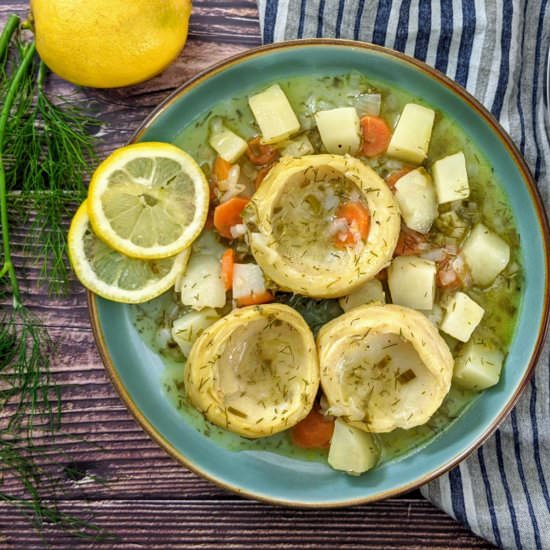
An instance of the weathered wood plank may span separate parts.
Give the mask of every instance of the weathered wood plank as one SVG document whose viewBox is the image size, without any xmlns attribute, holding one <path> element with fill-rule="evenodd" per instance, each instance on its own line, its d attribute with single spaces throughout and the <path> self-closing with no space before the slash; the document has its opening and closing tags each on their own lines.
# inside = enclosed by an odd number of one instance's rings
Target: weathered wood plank
<svg viewBox="0 0 550 550">
<path fill-rule="evenodd" d="M 75 514 L 92 512 L 95 522 L 121 538 L 118 542 L 100 543 L 69 540 L 57 535 L 51 542 L 51 548 L 100 548 L 123 549 L 134 548 L 161 549 L 168 548 L 213 549 L 226 548 L 234 550 L 251 548 L 280 550 L 294 548 L 312 549 L 321 548 L 357 549 L 368 548 L 401 549 L 493 548 L 481 540 L 465 534 L 453 532 L 453 520 L 440 513 L 435 514 L 425 502 L 407 500 L 391 501 L 341 510 L 306 511 L 278 508 L 247 501 L 237 501 L 230 504 L 225 501 L 166 500 L 162 501 L 105 501 L 86 504 L 81 502 L 64 504 L 64 508 Z M 0 526 L 8 548 L 30 548 L 39 543 L 38 535 L 25 528 L 25 524 L 10 509 L 3 509 L 0 518 Z"/>
</svg>

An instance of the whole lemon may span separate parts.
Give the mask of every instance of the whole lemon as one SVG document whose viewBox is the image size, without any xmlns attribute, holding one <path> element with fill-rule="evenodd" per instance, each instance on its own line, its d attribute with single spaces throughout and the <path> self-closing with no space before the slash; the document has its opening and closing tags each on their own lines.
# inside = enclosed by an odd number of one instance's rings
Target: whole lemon
<svg viewBox="0 0 550 550">
<path fill-rule="evenodd" d="M 185 44 L 188 31 L 188 22 L 191 10 L 191 0 L 31 0 L 31 10 L 34 23 L 37 51 L 49 68 L 63 78 L 78 85 L 102 88 L 126 86 L 146 80 L 159 73 L 175 59 Z"/>
</svg>

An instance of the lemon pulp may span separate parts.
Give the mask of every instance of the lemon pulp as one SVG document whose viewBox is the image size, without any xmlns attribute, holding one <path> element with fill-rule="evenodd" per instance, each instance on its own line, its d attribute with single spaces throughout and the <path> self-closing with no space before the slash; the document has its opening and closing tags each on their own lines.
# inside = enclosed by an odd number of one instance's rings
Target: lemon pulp
<svg viewBox="0 0 550 550">
<path fill-rule="evenodd" d="M 96 171 L 90 185 L 88 206 L 91 223 L 95 233 L 111 247 L 128 256 L 145 259 L 155 259 L 172 256 L 189 246 L 201 231 L 207 216 L 209 197 L 208 183 L 200 168 L 190 156 L 173 145 L 161 143 L 141 143 L 119 149 L 104 161 Z"/>
</svg>

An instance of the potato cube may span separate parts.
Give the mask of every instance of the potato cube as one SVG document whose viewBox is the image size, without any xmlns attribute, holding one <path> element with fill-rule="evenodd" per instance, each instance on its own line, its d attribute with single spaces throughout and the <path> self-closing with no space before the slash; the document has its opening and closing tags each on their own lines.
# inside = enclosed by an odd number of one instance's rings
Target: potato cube
<svg viewBox="0 0 550 550">
<path fill-rule="evenodd" d="M 466 294 L 462 292 L 456 292 L 450 299 L 447 305 L 445 315 L 440 326 L 441 330 L 451 336 L 463 342 L 467 342 L 470 338 L 473 332 L 480 322 L 485 312 L 483 308 L 480 306 Z"/>
<path fill-rule="evenodd" d="M 354 154 L 358 151 L 361 144 L 360 131 L 360 122 L 355 107 L 342 107 L 329 110 L 320 111 L 315 114 L 315 120 L 323 143 L 328 153 L 335 154 Z"/>
<path fill-rule="evenodd" d="M 306 134 L 302 134 L 291 140 L 280 150 L 281 157 L 299 157 L 310 154 L 314 153 L 314 148 Z"/>
<path fill-rule="evenodd" d="M 190 259 L 185 274 L 181 280 L 181 299 L 183 304 L 190 306 L 198 310 L 208 307 L 213 308 L 219 308 L 224 306 L 226 302 L 226 293 L 224 284 L 221 275 L 221 264 L 219 259 L 211 255 L 193 254 Z"/>
<path fill-rule="evenodd" d="M 459 152 L 437 160 L 432 167 L 432 174 L 436 189 L 439 204 L 442 204 L 467 198 L 470 193 L 465 157 L 463 152 Z"/>
<path fill-rule="evenodd" d="M 395 197 L 398 203 L 401 213 L 406 225 L 411 229 L 424 234 L 429 232 L 433 222 L 438 215 L 438 209 L 435 191 L 428 173 L 422 168 L 418 168 L 401 177 L 397 182 L 395 186 Z"/>
<path fill-rule="evenodd" d="M 263 270 L 257 265 L 252 263 L 246 264 L 239 264 L 234 264 L 232 293 L 234 299 L 236 299 L 264 293 L 266 291 Z"/>
<path fill-rule="evenodd" d="M 404 161 L 419 164 L 423 162 L 427 156 L 435 117 L 435 113 L 433 110 L 414 103 L 408 103 L 404 108 L 395 128 L 387 150 L 387 154 L 400 159 Z"/>
<path fill-rule="evenodd" d="M 246 141 L 238 135 L 224 126 L 223 125 L 210 135 L 209 142 L 210 146 L 225 160 L 230 163 L 235 163 L 242 155 L 246 151 L 248 146 Z"/>
<path fill-rule="evenodd" d="M 436 267 L 435 262 L 414 256 L 399 256 L 393 260 L 388 270 L 388 281 L 392 302 L 395 304 L 420 310 L 431 310 L 433 307 L 436 287 L 435 283 Z"/>
<path fill-rule="evenodd" d="M 477 390 L 482 390 L 497 384 L 499 380 L 504 359 L 504 355 L 501 351 L 490 346 L 484 343 L 477 343 L 473 340 L 463 347 L 455 361 L 453 376 L 453 380 L 460 386 L 466 389 Z"/>
<path fill-rule="evenodd" d="M 463 252 L 466 263 L 470 269 L 473 280 L 476 284 L 485 286 L 491 284 L 499 273 L 507 266 L 510 259 L 510 247 L 503 239 L 493 232 L 488 229 L 484 224 L 478 223 L 473 229 L 463 244 Z"/>
<path fill-rule="evenodd" d="M 370 303 L 375 302 L 385 303 L 385 293 L 381 282 L 377 279 L 371 279 L 352 292 L 352 293 L 339 299 L 340 306 L 344 311 L 348 311 L 353 308 Z"/>
<path fill-rule="evenodd" d="M 184 356 L 188 357 L 192 346 L 194 342 L 202 333 L 207 328 L 219 319 L 220 315 L 213 309 L 209 308 L 188 313 L 174 321 L 172 327 L 172 336 L 174 340 L 180 348 Z"/>
<path fill-rule="evenodd" d="M 300 124 L 284 92 L 277 83 L 263 91 L 248 98 L 249 105 L 262 134 L 262 138 L 264 142 L 269 144 L 281 141 L 296 133 L 300 130 Z"/>
<path fill-rule="evenodd" d="M 348 425 L 340 419 L 336 419 L 328 456 L 328 462 L 331 467 L 337 470 L 343 471 L 352 475 L 359 475 L 373 468 L 378 463 L 380 456 L 380 452 L 379 447 L 375 438 L 372 434 Z"/>
</svg>

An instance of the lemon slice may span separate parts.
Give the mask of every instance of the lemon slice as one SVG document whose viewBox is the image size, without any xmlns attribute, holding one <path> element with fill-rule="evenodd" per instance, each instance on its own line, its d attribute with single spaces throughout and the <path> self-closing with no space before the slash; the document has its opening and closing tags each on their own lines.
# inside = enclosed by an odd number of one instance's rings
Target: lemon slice
<svg viewBox="0 0 550 550">
<path fill-rule="evenodd" d="M 186 153 L 177 147 L 166 143 L 147 142 L 131 145 L 117 150 L 101 163 L 94 174 L 89 188 L 88 207 L 91 224 L 96 235 L 116 250 L 128 256 L 143 259 L 156 259 L 174 256 L 190 245 L 203 228 L 207 216 L 209 200 L 209 189 L 207 180 L 197 163 Z"/>
<path fill-rule="evenodd" d="M 186 249 L 174 257 L 155 260 L 142 260 L 128 257 L 114 250 L 98 238 L 93 232 L 89 222 L 87 201 L 80 206 L 72 221 L 68 237 L 69 255 L 72 266 L 80 282 L 93 292 L 109 300 L 126 303 L 142 303 L 157 297 L 173 286 L 178 275 L 185 270 L 191 249 Z"/>
</svg>

